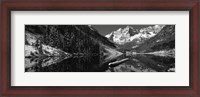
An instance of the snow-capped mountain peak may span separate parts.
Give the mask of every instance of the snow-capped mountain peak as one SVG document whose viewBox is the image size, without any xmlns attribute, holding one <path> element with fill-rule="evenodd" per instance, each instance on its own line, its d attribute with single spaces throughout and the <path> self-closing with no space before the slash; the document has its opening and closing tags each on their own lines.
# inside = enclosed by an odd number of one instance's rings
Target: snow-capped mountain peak
<svg viewBox="0 0 200 97">
<path fill-rule="evenodd" d="M 122 31 L 124 33 L 129 33 L 130 35 L 131 37 L 132 35 L 137 33 L 137 30 L 130 26 L 126 26 Z"/>
<path fill-rule="evenodd" d="M 134 29 L 134 27 L 132 26 L 127 26 L 124 28 L 119 28 L 118 30 L 114 31 L 109 34 L 106 35 L 105 37 L 106 37 L 112 41 L 118 44 L 122 45 L 128 42 L 136 42 L 136 44 L 140 43 L 144 40 L 148 39 L 154 36 L 158 33 L 160 32 L 160 30 L 165 26 L 163 25 L 153 25 L 155 26 L 150 26 L 145 28 L 139 29 Z"/>
<path fill-rule="evenodd" d="M 126 26 L 125 28 L 119 28 L 118 30 L 114 31 L 109 34 L 105 35 L 105 37 L 106 37 L 112 41 L 118 44 L 123 44 L 127 42 L 130 42 L 130 37 L 133 35 L 138 33 L 139 31 L 130 26 Z"/>
<path fill-rule="evenodd" d="M 126 26 L 123 30 L 124 31 L 128 31 L 134 28 L 130 26 Z"/>
<path fill-rule="evenodd" d="M 121 31 L 123 29 L 121 28 L 120 28 L 116 31 Z M 114 32 L 116 32 L 115 30 Z"/>
</svg>

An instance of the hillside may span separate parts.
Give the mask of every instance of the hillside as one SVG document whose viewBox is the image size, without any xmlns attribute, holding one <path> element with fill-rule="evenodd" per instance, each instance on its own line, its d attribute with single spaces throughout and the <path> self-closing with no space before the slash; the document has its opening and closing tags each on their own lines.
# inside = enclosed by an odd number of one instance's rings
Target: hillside
<svg viewBox="0 0 200 97">
<path fill-rule="evenodd" d="M 145 42 L 141 44 L 135 49 L 133 49 L 137 52 L 152 52 L 164 50 L 170 50 L 175 48 L 175 25 L 166 25 L 157 35 L 145 41 L 143 41 Z"/>
<path fill-rule="evenodd" d="M 122 54 L 120 52 L 116 50 L 116 45 L 108 40 L 107 38 L 99 34 L 98 31 L 89 26 L 85 25 L 26 25 L 25 30 L 25 49 L 26 67 L 31 67 L 31 66 L 39 64 L 43 66 L 47 66 L 61 62 L 68 58 L 72 57 L 74 58 L 95 56 L 95 59 L 101 58 L 103 63 L 104 60 L 108 61 Z M 80 68 L 80 63 L 87 58 L 83 58 L 83 60 L 79 62 L 80 61 L 74 62 L 78 66 L 75 68 Z M 29 70 L 31 69 L 26 69 Z"/>
</svg>

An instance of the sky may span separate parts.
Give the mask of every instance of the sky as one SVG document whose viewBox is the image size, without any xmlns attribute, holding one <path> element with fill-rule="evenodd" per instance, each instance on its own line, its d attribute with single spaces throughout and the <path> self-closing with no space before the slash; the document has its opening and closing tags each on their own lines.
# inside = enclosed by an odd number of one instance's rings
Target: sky
<svg viewBox="0 0 200 97">
<path fill-rule="evenodd" d="M 131 26 L 136 29 L 140 29 L 146 27 L 151 26 L 153 25 L 90 25 L 93 27 L 97 30 L 98 30 L 99 33 L 104 36 L 112 32 L 113 31 L 115 31 L 119 29 L 120 28 L 125 28 L 127 26 Z"/>
</svg>

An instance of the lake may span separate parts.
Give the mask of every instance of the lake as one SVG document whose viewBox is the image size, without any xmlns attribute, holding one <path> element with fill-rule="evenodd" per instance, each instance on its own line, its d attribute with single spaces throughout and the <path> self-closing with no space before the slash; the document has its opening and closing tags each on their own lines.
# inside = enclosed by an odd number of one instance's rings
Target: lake
<svg viewBox="0 0 200 97">
<path fill-rule="evenodd" d="M 161 56 L 150 54 L 138 54 L 130 56 L 127 56 L 124 54 L 116 58 L 109 60 L 103 60 L 106 59 L 99 56 L 101 55 L 95 54 L 91 55 L 77 56 L 75 56 L 67 58 L 58 57 L 38 58 L 25 58 L 25 64 L 26 62 L 25 68 L 25 72 L 175 72 L 175 58 L 170 56 Z"/>
</svg>

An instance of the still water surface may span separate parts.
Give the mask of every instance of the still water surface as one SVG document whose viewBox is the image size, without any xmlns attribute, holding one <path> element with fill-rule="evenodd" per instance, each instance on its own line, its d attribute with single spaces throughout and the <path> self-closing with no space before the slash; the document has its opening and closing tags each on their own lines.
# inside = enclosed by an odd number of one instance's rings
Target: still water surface
<svg viewBox="0 0 200 97">
<path fill-rule="evenodd" d="M 123 55 L 121 56 L 111 60 L 102 60 L 99 55 L 82 56 L 66 58 L 54 57 L 42 58 L 44 59 L 38 58 L 25 58 L 26 65 L 25 68 L 25 72 L 167 72 L 172 71 L 170 72 L 175 72 L 175 58 L 173 57 L 166 56 L 146 55 L 142 54 L 140 55 L 129 56 Z"/>
</svg>

